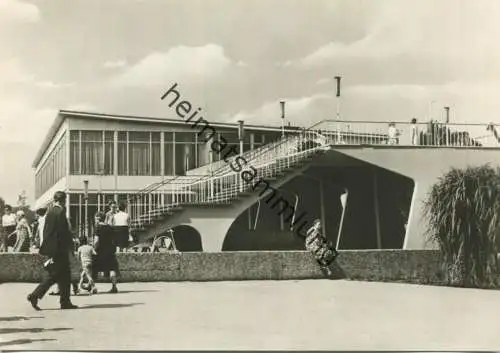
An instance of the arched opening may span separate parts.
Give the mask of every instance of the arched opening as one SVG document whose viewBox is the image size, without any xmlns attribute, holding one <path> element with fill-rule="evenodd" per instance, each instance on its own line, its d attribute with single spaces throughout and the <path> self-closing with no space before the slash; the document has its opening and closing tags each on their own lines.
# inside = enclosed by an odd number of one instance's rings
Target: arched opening
<svg viewBox="0 0 500 353">
<path fill-rule="evenodd" d="M 191 226 L 187 225 L 180 225 L 173 228 L 173 234 L 176 247 L 178 251 L 185 252 L 199 252 L 203 251 L 202 246 L 202 242 L 200 233 L 196 229 Z"/>
</svg>

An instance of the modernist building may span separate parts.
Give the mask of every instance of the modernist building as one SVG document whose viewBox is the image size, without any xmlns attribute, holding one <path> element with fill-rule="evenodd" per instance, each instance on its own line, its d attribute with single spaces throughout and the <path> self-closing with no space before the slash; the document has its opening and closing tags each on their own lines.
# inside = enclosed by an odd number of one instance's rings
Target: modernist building
<svg viewBox="0 0 500 353">
<path fill-rule="evenodd" d="M 176 176 L 183 176 L 198 168 L 221 159 L 221 153 L 214 153 L 206 141 L 198 136 L 200 131 L 180 119 L 163 119 L 158 118 L 99 114 L 71 111 L 60 111 L 50 129 L 32 165 L 35 170 L 35 207 L 39 208 L 48 204 L 56 190 L 64 190 L 69 196 L 67 202 L 67 211 L 73 230 L 81 234 L 83 230 L 86 209 L 90 225 L 94 215 L 98 210 L 104 210 L 106 204 L 111 200 L 124 201 L 133 196 L 147 185 Z M 255 126 L 247 125 L 242 142 L 243 151 L 255 149 L 281 136 L 281 127 Z M 230 144 L 240 149 L 240 142 L 238 134 L 239 124 L 219 123 L 210 123 L 220 140 L 221 136 Z M 89 184 L 85 194 L 85 182 Z"/>
<path fill-rule="evenodd" d="M 280 250 L 303 249 L 303 241 L 296 237 L 293 221 L 321 218 L 326 236 L 342 249 L 420 249 L 428 247 L 424 206 L 430 187 L 449 169 L 489 163 L 500 166 L 498 143 L 488 147 L 456 136 L 484 134 L 485 126 L 440 127 L 440 131 L 421 125 L 419 129 L 431 138 L 415 146 L 409 135 L 400 137 L 399 144 L 393 144 L 386 133 L 388 123 L 345 122 L 335 120 L 332 128 L 312 132 L 325 141 L 316 148 L 307 137 L 308 132 L 295 128 L 288 128 L 283 139 L 281 127 L 244 125 L 244 135 L 239 124 L 211 123 L 217 141 L 223 139 L 239 153 L 252 156 L 254 169 L 268 176 L 269 183 L 287 202 L 287 214 L 277 213 L 276 207 L 260 194 L 244 188 L 239 174 L 229 170 L 222 152 L 215 151 L 199 129 L 181 120 L 99 114 L 69 111 L 60 111 L 34 161 L 36 185 L 36 208 L 48 204 L 57 189 L 68 192 L 67 211 L 74 233 L 81 235 L 86 224 L 92 225 L 93 215 L 111 200 L 127 202 L 133 218 L 139 222 L 138 232 L 147 237 L 161 234 L 171 228 L 175 230 L 177 247 L 182 251 L 261 250 Z M 408 125 L 403 131 L 411 131 Z"/>
</svg>

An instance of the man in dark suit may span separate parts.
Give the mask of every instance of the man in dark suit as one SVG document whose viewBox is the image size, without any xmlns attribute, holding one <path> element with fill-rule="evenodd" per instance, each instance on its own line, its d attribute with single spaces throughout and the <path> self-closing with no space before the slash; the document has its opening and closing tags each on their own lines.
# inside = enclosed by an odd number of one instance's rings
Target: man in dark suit
<svg viewBox="0 0 500 353">
<path fill-rule="evenodd" d="M 39 284 L 32 293 L 28 295 L 27 299 L 36 310 L 41 310 L 38 305 L 38 301 L 42 298 L 53 284 L 57 283 L 60 291 L 60 303 L 61 309 L 73 309 L 78 308 L 70 302 L 70 286 L 71 282 L 70 261 L 70 252 L 73 251 L 73 241 L 64 207 L 66 199 L 66 194 L 61 191 L 57 191 L 53 196 L 54 204 L 47 213 L 43 232 L 44 238 L 39 251 L 40 254 L 49 257 L 44 266 L 48 272 L 48 277 Z"/>
</svg>

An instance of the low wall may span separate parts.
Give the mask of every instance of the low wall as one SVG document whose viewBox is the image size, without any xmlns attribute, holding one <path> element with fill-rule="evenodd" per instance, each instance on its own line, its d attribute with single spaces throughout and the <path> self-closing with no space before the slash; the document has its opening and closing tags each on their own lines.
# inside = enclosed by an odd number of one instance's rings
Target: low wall
<svg viewBox="0 0 500 353">
<path fill-rule="evenodd" d="M 231 252 L 209 253 L 123 253 L 117 254 L 120 267 L 120 282 L 185 281 L 263 280 L 320 279 L 324 276 L 310 253 L 303 251 L 273 251 L 271 252 Z M 341 251 L 337 263 L 335 277 L 357 280 L 384 281 L 396 281 L 416 283 L 440 284 L 438 251 L 429 250 L 406 251 L 402 250 L 363 250 L 361 251 Z M 27 254 L 0 253 L 0 282 L 39 282 L 44 274 L 42 266 L 44 258 L 37 254 Z M 75 264 L 73 268 L 74 276 L 77 276 L 79 267 Z"/>
</svg>

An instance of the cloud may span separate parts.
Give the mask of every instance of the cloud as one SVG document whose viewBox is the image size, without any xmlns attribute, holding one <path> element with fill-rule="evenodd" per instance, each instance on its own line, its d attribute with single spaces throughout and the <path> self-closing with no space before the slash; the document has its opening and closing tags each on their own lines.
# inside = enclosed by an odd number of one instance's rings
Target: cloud
<svg viewBox="0 0 500 353">
<path fill-rule="evenodd" d="M 458 96 L 464 99 L 475 100 L 479 99 L 488 100 L 493 100 L 500 95 L 500 82 L 492 82 L 472 83 L 460 81 L 454 81 L 443 84 L 429 85 L 407 84 L 360 85 L 355 85 L 347 87 L 343 90 L 343 94 L 353 97 L 388 100 L 395 98 L 401 98 L 418 101 L 421 100 L 433 100 L 438 97 L 453 96 Z"/>
<path fill-rule="evenodd" d="M 87 103 L 75 103 L 77 104 L 72 104 L 65 106 L 62 110 L 80 111 L 91 112 L 96 112 L 98 109 L 95 105 Z"/>
<path fill-rule="evenodd" d="M 19 143 L 27 143 L 35 145 L 41 143 L 46 131 L 53 121 L 57 113 L 57 109 L 49 107 L 39 108 L 31 108 L 24 99 L 11 97 L 0 101 L 0 142 Z"/>
<path fill-rule="evenodd" d="M 31 4 L 16 0 L 0 0 L 0 23 L 19 22 L 26 22 L 31 23 L 40 21 L 40 12 L 37 6 L 33 4 Z"/>
<path fill-rule="evenodd" d="M 57 83 L 50 80 L 37 80 L 36 76 L 32 74 L 23 66 L 19 60 L 15 59 L 10 59 L 0 62 L 0 86 L 5 85 L 5 86 L 16 85 L 31 86 L 43 89 L 53 89 L 66 88 L 74 86 L 74 83 Z"/>
<path fill-rule="evenodd" d="M 315 83 L 318 85 L 323 85 L 331 82 L 333 80 L 329 78 L 320 78 L 322 79 L 317 79 L 319 80 Z"/>
<path fill-rule="evenodd" d="M 102 65 L 106 68 L 110 68 L 112 69 L 115 68 L 119 68 L 124 67 L 128 64 L 127 63 L 125 60 L 117 60 L 113 61 L 107 61 Z"/>
<path fill-rule="evenodd" d="M 239 120 L 243 120 L 248 123 L 255 123 L 272 124 L 272 121 L 275 121 L 277 126 L 280 122 L 281 110 L 279 102 L 281 99 L 275 101 L 265 103 L 260 107 L 252 111 L 242 111 L 235 114 L 228 120 L 235 122 Z M 331 99 L 333 95 L 326 93 L 320 93 L 310 96 L 295 98 L 284 98 L 282 100 L 286 102 L 285 107 L 285 115 L 287 120 L 293 120 L 295 121 L 308 119 L 305 115 L 310 111 L 313 105 L 320 101 Z"/>
<path fill-rule="evenodd" d="M 35 85 L 40 88 L 45 89 L 53 89 L 66 88 L 74 86 L 74 83 L 55 83 L 52 81 L 38 81 L 40 82 L 35 82 Z"/>
<path fill-rule="evenodd" d="M 391 63 L 396 62 L 401 69 L 406 62 L 406 70 L 410 72 L 417 70 L 425 71 L 426 68 L 435 67 L 454 76 L 483 77 L 494 75 L 500 76 L 500 65 L 498 61 L 500 49 L 496 43 L 500 34 L 500 24 L 497 19 L 500 12 L 500 2 L 491 0 L 476 2 L 442 0 L 438 2 L 427 0 L 420 0 L 418 4 L 405 6 L 396 0 L 379 0 L 370 15 L 366 20 L 361 35 L 356 38 L 333 38 L 291 62 L 285 62 L 283 66 L 292 66 L 298 68 L 315 68 L 335 66 L 361 65 L 379 64 L 386 63 L 389 74 L 393 69 Z M 415 68 L 411 64 L 420 66 Z"/>
<path fill-rule="evenodd" d="M 123 86 L 149 86 L 164 85 L 175 80 L 192 78 L 203 79 L 210 78 L 216 76 L 222 72 L 231 64 L 231 60 L 227 58 L 222 47 L 215 44 L 208 44 L 204 46 L 195 47 L 179 46 L 172 48 L 166 52 L 156 52 L 147 56 L 118 76 L 114 78 L 112 83 Z"/>
<path fill-rule="evenodd" d="M 8 59 L 0 62 L 0 85 L 5 84 L 10 84 L 29 83 L 34 81 L 34 76 L 27 73 L 25 69 L 21 64 L 19 60 L 15 59 Z"/>
</svg>

